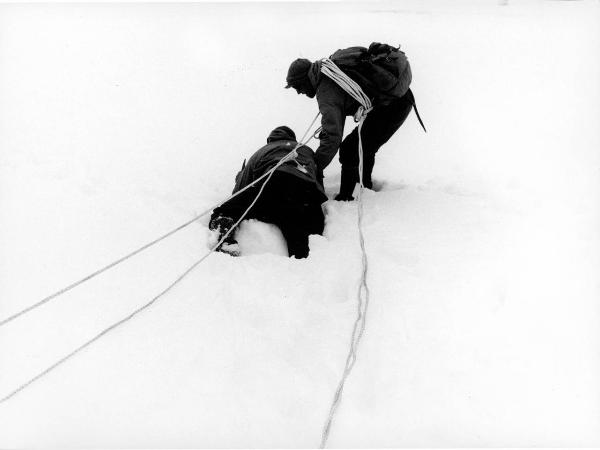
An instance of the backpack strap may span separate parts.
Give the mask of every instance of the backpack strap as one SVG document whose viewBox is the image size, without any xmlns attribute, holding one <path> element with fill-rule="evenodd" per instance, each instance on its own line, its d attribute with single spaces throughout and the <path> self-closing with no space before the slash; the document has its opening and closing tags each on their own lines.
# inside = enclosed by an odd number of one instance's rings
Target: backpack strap
<svg viewBox="0 0 600 450">
<path fill-rule="evenodd" d="M 421 118 L 419 114 L 415 99 L 414 95 L 413 93 L 412 100 L 412 104 L 416 114 L 419 122 L 425 132 L 427 132 L 427 131 Z"/>
</svg>

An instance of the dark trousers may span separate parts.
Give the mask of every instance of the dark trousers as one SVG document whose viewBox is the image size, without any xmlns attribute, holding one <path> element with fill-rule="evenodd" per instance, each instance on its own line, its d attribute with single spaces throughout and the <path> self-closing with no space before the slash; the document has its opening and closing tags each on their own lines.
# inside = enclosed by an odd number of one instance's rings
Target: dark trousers
<svg viewBox="0 0 600 450">
<path fill-rule="evenodd" d="M 279 227 L 287 243 L 289 255 L 298 258 L 306 258 L 309 252 L 308 239 L 309 234 L 322 234 L 324 227 L 324 217 L 320 201 L 316 192 L 316 188 L 306 181 L 285 172 L 276 171 L 269 181 L 258 200 L 245 218 L 253 218 L 264 222 L 271 223 Z M 259 191 L 261 182 L 234 198 L 214 210 L 213 216 L 224 215 L 232 218 L 237 221 L 255 198 Z"/>
<path fill-rule="evenodd" d="M 375 156 L 380 147 L 388 141 L 404 122 L 411 110 L 414 103 L 413 93 L 409 90 L 404 96 L 387 105 L 376 106 L 369 112 L 362 125 L 363 169 L 363 183 L 366 188 L 372 188 L 372 173 L 375 161 Z M 340 189 L 340 194 L 351 195 L 356 183 L 359 179 L 358 168 L 359 164 L 358 145 L 358 126 L 340 144 L 339 157 L 342 168 L 342 177 Z"/>
</svg>

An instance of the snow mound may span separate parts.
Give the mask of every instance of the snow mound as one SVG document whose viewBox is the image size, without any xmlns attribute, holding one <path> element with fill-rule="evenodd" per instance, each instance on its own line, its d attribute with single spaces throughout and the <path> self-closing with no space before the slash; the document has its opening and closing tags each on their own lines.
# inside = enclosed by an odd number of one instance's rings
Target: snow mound
<svg viewBox="0 0 600 450">
<path fill-rule="evenodd" d="M 240 246 L 241 254 L 243 256 L 255 255 L 268 253 L 288 257 L 288 251 L 286 242 L 279 228 L 275 225 L 259 221 L 255 219 L 249 219 L 241 222 L 235 236 Z"/>
</svg>

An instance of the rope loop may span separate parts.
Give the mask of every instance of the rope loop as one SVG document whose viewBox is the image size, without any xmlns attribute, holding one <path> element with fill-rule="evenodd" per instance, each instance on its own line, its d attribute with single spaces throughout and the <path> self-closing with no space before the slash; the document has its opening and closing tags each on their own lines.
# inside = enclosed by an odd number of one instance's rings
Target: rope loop
<svg viewBox="0 0 600 450">
<path fill-rule="evenodd" d="M 319 138 L 319 136 L 322 131 L 323 127 L 321 126 L 318 128 L 317 128 L 313 134 L 313 138 L 318 140 Z"/>
</svg>

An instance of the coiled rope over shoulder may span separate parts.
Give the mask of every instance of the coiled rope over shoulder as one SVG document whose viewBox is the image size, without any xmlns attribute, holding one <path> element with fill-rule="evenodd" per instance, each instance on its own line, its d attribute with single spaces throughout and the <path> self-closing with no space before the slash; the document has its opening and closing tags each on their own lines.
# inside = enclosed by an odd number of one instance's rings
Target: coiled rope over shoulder
<svg viewBox="0 0 600 450">
<path fill-rule="evenodd" d="M 358 223 L 359 239 L 362 255 L 362 272 L 357 294 L 357 316 L 353 328 L 349 351 L 342 376 L 335 393 L 322 434 L 320 448 L 325 448 L 335 414 L 340 403 L 345 383 L 356 361 L 358 346 L 365 330 L 366 320 L 370 294 L 367 282 L 368 263 L 362 226 L 363 210 L 362 194 L 364 189 L 363 178 L 363 166 L 362 125 L 367 115 L 372 109 L 372 102 L 356 82 L 349 77 L 334 63 L 329 59 L 322 60 L 321 72 L 335 82 L 358 102 L 360 106 L 354 118 L 358 125 L 359 180 L 358 207 Z"/>
<path fill-rule="evenodd" d="M 372 101 L 364 92 L 360 86 L 340 69 L 331 59 L 326 58 L 326 59 L 321 60 L 321 72 L 335 82 L 358 102 L 360 106 L 354 117 L 355 122 L 359 122 L 361 118 L 363 119 L 372 109 Z"/>
</svg>

